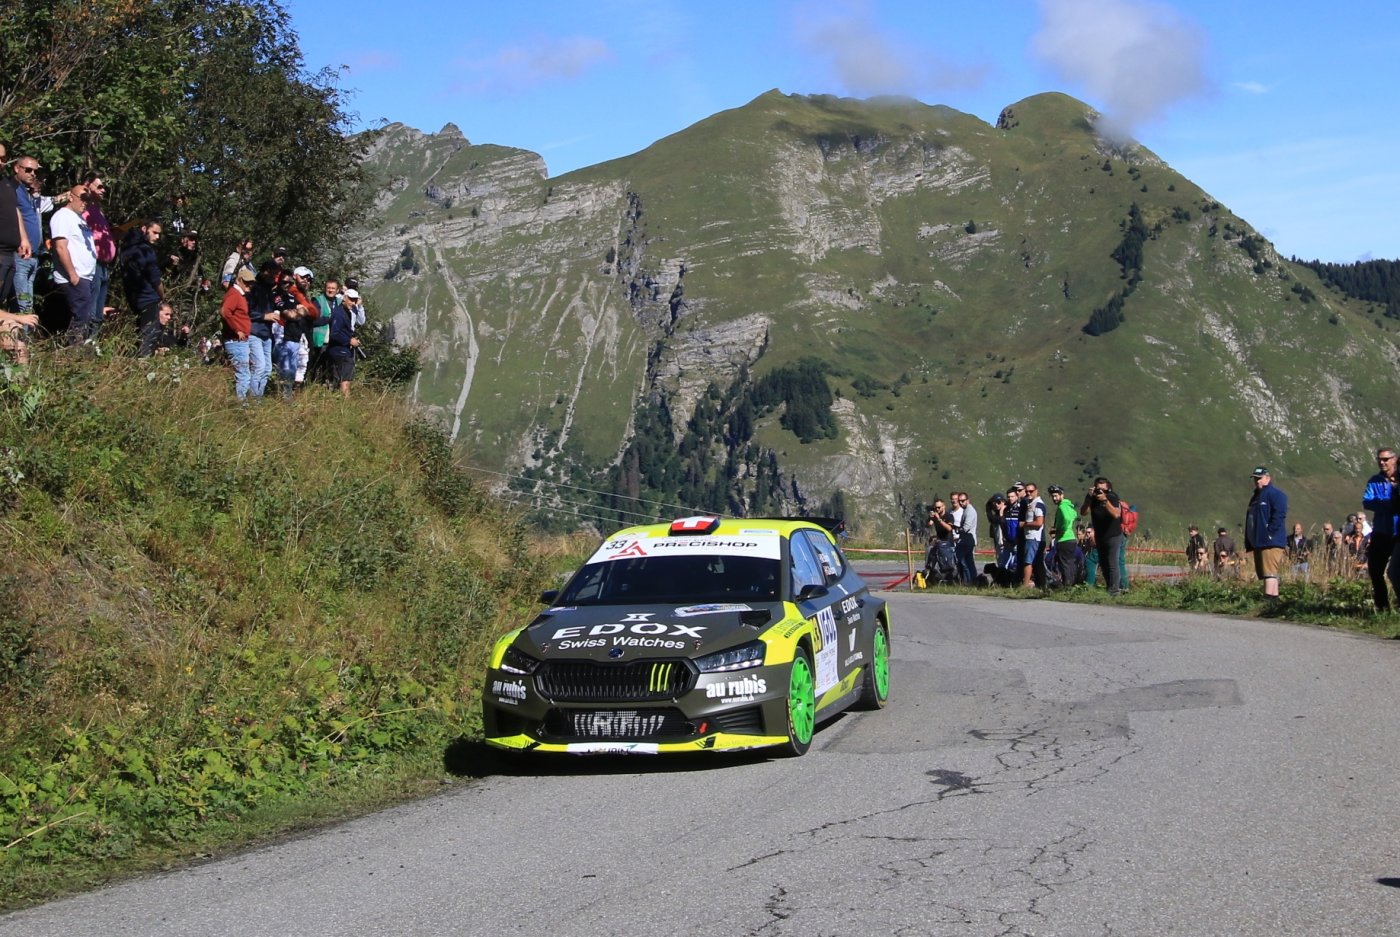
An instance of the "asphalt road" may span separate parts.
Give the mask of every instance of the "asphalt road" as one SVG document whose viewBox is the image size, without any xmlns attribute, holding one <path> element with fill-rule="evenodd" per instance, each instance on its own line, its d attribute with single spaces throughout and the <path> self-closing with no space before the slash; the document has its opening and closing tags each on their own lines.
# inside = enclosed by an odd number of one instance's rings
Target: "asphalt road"
<svg viewBox="0 0 1400 937">
<path fill-rule="evenodd" d="M 436 797 L 247 853 L 0 918 L 2 937 L 102 935 L 723 935 L 1120 935 L 1383 935 L 1400 933 L 1400 803 L 1394 750 L 1400 735 L 1400 643 L 1269 622 L 1035 601 L 923 594 L 893 596 L 893 699 L 885 712 L 848 715 L 824 726 L 804 759 L 570 760 L 538 775 L 494 776 Z"/>
</svg>

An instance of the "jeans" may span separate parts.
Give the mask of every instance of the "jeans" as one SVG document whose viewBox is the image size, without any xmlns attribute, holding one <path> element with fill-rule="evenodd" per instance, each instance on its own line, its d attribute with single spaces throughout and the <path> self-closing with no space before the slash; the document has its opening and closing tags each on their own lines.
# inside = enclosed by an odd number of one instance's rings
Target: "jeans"
<svg viewBox="0 0 1400 937">
<path fill-rule="evenodd" d="M 1123 550 L 1123 537 L 1121 534 L 1097 540 L 1098 567 L 1104 571 L 1109 595 L 1117 595 L 1125 591 L 1122 583 L 1121 574 L 1120 557 Z"/>
<path fill-rule="evenodd" d="M 34 303 L 34 286 L 39 264 L 39 259 L 32 256 L 28 259 L 15 257 L 14 288 L 19 315 L 32 314 Z"/>
<path fill-rule="evenodd" d="M 249 381 L 249 393 L 255 397 L 263 397 L 267 382 L 272 370 L 272 339 L 253 336 L 248 339 L 251 373 Z"/>
<path fill-rule="evenodd" d="M 283 397 L 288 399 L 292 396 L 295 379 L 297 374 L 301 350 L 300 342 L 286 340 L 275 343 L 273 350 L 274 359 Z"/>
<path fill-rule="evenodd" d="M 959 536 L 955 549 L 961 578 L 964 583 L 973 583 L 977 580 L 978 571 L 976 567 L 975 555 L 976 538 L 971 532 L 962 531 Z"/>
<path fill-rule="evenodd" d="M 251 357 L 249 340 L 227 340 L 222 344 L 234 371 L 235 385 L 235 395 L 237 400 L 244 401 L 249 394 Z"/>
<path fill-rule="evenodd" d="M 71 316 L 67 333 L 66 344 L 73 346 L 82 344 L 95 338 L 102 320 L 92 317 L 92 296 L 90 280 L 79 279 L 76 283 L 64 283 L 60 285 L 68 304 Z"/>
<path fill-rule="evenodd" d="M 91 283 L 93 320 L 99 324 L 104 320 L 103 312 L 106 305 L 110 279 L 110 271 L 106 264 L 99 262 L 96 265 Z"/>
</svg>

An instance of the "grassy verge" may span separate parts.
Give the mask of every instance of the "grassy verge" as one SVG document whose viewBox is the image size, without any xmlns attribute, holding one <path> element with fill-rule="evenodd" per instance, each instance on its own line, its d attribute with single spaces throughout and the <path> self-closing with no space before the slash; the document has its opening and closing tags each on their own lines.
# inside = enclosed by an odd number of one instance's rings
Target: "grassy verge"
<svg viewBox="0 0 1400 937">
<path fill-rule="evenodd" d="M 441 433 L 415 420 L 398 396 L 360 384 L 350 402 L 317 387 L 290 403 L 269 399 L 246 411 L 234 406 L 228 374 L 182 357 L 140 362 L 40 351 L 29 368 L 0 374 L 0 907 L 14 907 L 130 871 L 158 866 L 430 790 L 445 777 L 444 754 L 454 741 L 478 733 L 477 686 L 491 638 L 519 622 L 575 544 L 535 542 L 458 468 Z"/>
<path fill-rule="evenodd" d="M 1130 589 L 1120 597 L 1110 597 L 1101 584 L 1097 587 L 1080 586 L 1047 592 L 1039 590 L 937 586 L 936 591 L 999 596 L 1014 599 L 1042 599 L 1089 604 L 1139 607 L 1264 618 L 1325 626 L 1390 638 L 1400 638 L 1400 612 L 1374 613 L 1369 581 L 1355 578 L 1313 579 L 1286 579 L 1281 585 L 1278 604 L 1265 603 L 1259 583 L 1236 578 L 1216 579 L 1210 576 L 1187 576 L 1174 581 L 1133 580 Z"/>
</svg>

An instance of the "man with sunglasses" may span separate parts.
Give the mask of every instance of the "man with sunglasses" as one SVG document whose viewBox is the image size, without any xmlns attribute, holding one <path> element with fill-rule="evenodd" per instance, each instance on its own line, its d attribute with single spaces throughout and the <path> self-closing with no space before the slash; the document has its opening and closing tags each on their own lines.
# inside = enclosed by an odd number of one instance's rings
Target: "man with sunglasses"
<svg viewBox="0 0 1400 937">
<path fill-rule="evenodd" d="M 1378 612 L 1389 611 L 1390 604 L 1386 581 L 1387 577 L 1400 597 L 1400 502 L 1400 483 L 1397 479 L 1397 454 L 1393 448 L 1383 447 L 1376 452 L 1376 459 L 1379 471 L 1368 480 L 1363 496 L 1363 506 L 1373 512 L 1371 540 L 1367 553 L 1367 569 L 1371 580 L 1375 607 Z"/>
<path fill-rule="evenodd" d="M 14 287 L 19 314 L 32 314 L 34 305 L 33 294 L 43 242 L 41 215 L 53 209 L 53 201 L 42 195 L 42 167 L 33 156 L 22 156 L 15 161 L 14 168 L 16 198 L 25 234 L 32 249 L 28 258 L 17 257 L 15 264 Z"/>
<path fill-rule="evenodd" d="M 18 180 L 0 179 L 0 309 L 11 312 L 16 309 L 16 298 L 14 284 L 16 260 L 27 259 L 31 256 L 31 247 L 18 205 Z M 8 153 L 4 145 L 0 143 L 0 165 L 7 159 Z"/>
</svg>

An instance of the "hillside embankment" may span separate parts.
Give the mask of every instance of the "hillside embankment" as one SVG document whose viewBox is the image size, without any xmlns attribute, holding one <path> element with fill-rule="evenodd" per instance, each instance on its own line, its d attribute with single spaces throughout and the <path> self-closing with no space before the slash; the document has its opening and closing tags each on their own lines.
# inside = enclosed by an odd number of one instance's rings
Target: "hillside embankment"
<svg viewBox="0 0 1400 937">
<path fill-rule="evenodd" d="M 314 386 L 289 403 L 270 397 L 245 410 L 235 405 L 227 372 L 183 356 L 137 361 L 40 350 L 27 369 L 5 368 L 0 383 L 0 907 L 19 905 L 130 870 L 153 867 L 422 791 L 471 766 L 452 762 L 478 730 L 477 683 L 492 636 L 518 624 L 547 578 L 548 556 L 456 464 L 443 435 L 415 417 L 399 395 L 357 384 L 351 400 Z"/>
</svg>

